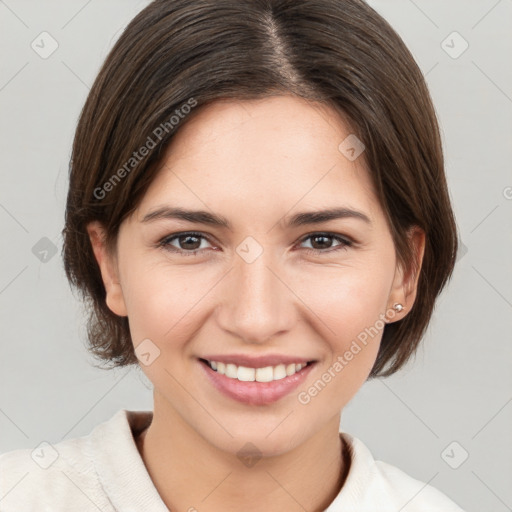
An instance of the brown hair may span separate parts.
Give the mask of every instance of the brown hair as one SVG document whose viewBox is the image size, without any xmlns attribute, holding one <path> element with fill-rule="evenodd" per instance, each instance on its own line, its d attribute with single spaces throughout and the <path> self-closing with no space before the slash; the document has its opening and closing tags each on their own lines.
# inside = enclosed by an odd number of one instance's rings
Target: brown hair
<svg viewBox="0 0 512 512">
<path fill-rule="evenodd" d="M 406 230 L 415 224 L 426 232 L 426 245 L 415 304 L 407 317 L 385 326 L 379 353 L 369 378 L 391 375 L 406 363 L 416 349 L 432 315 L 435 300 L 452 273 L 457 251 L 457 231 L 446 184 L 442 148 L 437 120 L 424 77 L 401 38 L 377 12 L 361 0 L 154 0 L 129 23 L 105 60 L 80 115 L 73 144 L 65 219 L 63 257 L 66 275 L 89 306 L 88 339 L 91 353 L 115 367 L 137 363 L 126 318 L 115 315 L 105 303 L 106 293 L 86 229 L 88 222 L 98 220 L 104 224 L 108 249 L 114 251 L 120 224 L 137 206 L 158 171 L 165 149 L 176 131 L 199 112 L 202 106 L 219 99 L 256 99 L 278 94 L 290 94 L 333 107 L 349 121 L 353 132 L 366 146 L 363 156 L 382 207 L 387 218 L 400 262 L 408 269 L 415 263 Z"/>
</svg>

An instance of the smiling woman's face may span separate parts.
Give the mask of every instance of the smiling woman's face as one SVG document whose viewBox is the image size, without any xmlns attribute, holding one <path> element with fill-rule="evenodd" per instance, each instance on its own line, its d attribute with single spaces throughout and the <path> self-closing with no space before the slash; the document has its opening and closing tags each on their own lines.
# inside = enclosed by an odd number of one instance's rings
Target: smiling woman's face
<svg viewBox="0 0 512 512">
<path fill-rule="evenodd" d="M 167 152 L 164 166 L 152 183 L 136 211 L 120 225 L 116 261 L 109 263 L 97 242 L 95 248 L 107 290 L 107 304 L 117 315 L 127 315 L 135 348 L 146 339 L 141 366 L 155 389 L 155 416 L 191 429 L 214 446 L 235 453 L 248 440 L 264 453 L 283 453 L 330 429 L 337 432 L 340 412 L 367 379 L 377 355 L 383 327 L 382 317 L 398 302 L 406 306 L 405 312 L 397 313 L 391 321 L 402 319 L 414 301 L 415 286 L 408 287 L 398 266 L 393 241 L 361 156 L 352 162 L 337 149 L 350 132 L 333 110 L 286 95 L 252 101 L 217 102 L 207 107 L 179 130 Z M 203 359 L 237 363 L 246 368 L 228 367 L 243 379 L 278 378 L 268 383 L 242 381 L 216 373 Z M 319 222 L 295 215 L 344 208 L 344 215 Z M 199 222 L 172 217 L 171 208 L 207 212 Z M 293 362 L 315 362 L 285 379 L 280 361 L 291 375 Z M 226 225 L 210 222 L 214 217 L 223 219 Z M 94 243 L 94 223 L 89 230 Z M 273 365 L 273 370 L 253 370 Z M 255 358 L 273 355 L 269 360 Z M 309 390 L 315 384 L 320 391 Z"/>
</svg>

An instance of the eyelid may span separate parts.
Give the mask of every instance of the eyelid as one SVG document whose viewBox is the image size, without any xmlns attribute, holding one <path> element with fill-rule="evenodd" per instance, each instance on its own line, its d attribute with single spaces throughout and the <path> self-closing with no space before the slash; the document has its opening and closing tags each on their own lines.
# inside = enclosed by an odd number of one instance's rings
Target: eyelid
<svg viewBox="0 0 512 512">
<path fill-rule="evenodd" d="M 316 236 L 324 236 L 339 242 L 339 245 L 325 249 L 303 248 L 299 248 L 299 250 L 305 251 L 309 254 L 320 257 L 340 253 L 340 251 L 344 251 L 356 245 L 356 242 L 349 237 L 334 233 L 328 232 L 314 231 L 302 237 L 299 242 L 300 244 L 307 240 Z"/>
<path fill-rule="evenodd" d="M 358 242 L 349 236 L 327 231 L 311 231 L 300 238 L 297 244 L 301 244 L 305 241 L 316 236 L 324 236 L 340 242 L 340 245 L 325 249 L 303 248 L 299 248 L 315 255 L 327 254 L 358 245 Z M 182 255 L 197 255 L 204 251 L 204 249 L 196 249 L 189 251 L 170 246 L 170 242 L 185 236 L 194 236 L 207 241 L 212 245 L 211 235 L 195 231 L 185 231 L 183 232 L 177 232 L 167 235 L 159 240 L 156 245 L 158 248 L 162 248 L 172 253 Z"/>
<path fill-rule="evenodd" d="M 170 246 L 170 242 L 175 240 L 181 237 L 188 236 L 194 236 L 206 240 L 210 244 L 214 245 L 211 239 L 211 236 L 201 232 L 193 231 L 186 231 L 182 232 L 178 232 L 167 235 L 160 239 L 155 245 L 157 247 L 169 250 L 171 252 L 179 253 L 196 254 L 202 251 L 202 249 L 196 249 L 193 251 L 188 251 L 182 250 L 172 246 Z M 172 247 L 172 250 L 167 248 Z"/>
<path fill-rule="evenodd" d="M 352 238 L 346 235 L 339 234 L 334 232 L 324 231 L 313 231 L 304 235 L 303 235 L 299 242 L 300 243 L 314 236 L 324 236 L 339 240 L 343 242 L 348 245 L 356 245 L 357 242 Z"/>
</svg>

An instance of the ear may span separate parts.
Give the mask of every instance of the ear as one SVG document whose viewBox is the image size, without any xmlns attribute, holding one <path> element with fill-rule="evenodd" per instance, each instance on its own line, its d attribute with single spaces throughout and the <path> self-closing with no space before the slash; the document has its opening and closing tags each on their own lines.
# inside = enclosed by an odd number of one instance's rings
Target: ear
<svg viewBox="0 0 512 512">
<path fill-rule="evenodd" d="M 107 250 L 105 242 L 105 230 L 102 224 L 98 221 L 92 221 L 87 226 L 87 230 L 96 260 L 100 268 L 102 278 L 106 293 L 106 303 L 110 310 L 119 316 L 127 316 L 127 311 L 121 286 L 119 282 L 119 274 L 116 260 Z"/>
<path fill-rule="evenodd" d="M 400 320 L 408 314 L 412 307 L 416 299 L 418 282 L 423 260 L 426 236 L 424 231 L 419 226 L 413 226 L 409 231 L 408 235 L 413 255 L 413 259 L 412 263 L 408 269 L 404 269 L 401 265 L 397 265 L 394 280 L 387 307 L 387 311 L 394 311 L 392 318 L 389 322 Z M 394 304 L 400 304 L 404 307 L 401 312 L 394 310 Z"/>
</svg>

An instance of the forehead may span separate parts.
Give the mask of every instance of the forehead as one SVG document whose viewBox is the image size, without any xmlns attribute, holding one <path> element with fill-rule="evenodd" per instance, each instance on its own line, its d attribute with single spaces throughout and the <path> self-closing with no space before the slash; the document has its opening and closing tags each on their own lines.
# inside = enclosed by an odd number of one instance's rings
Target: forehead
<svg viewBox="0 0 512 512">
<path fill-rule="evenodd" d="M 339 149 L 340 144 L 351 134 L 349 126 L 337 112 L 327 106 L 290 96 L 277 96 L 258 100 L 218 101 L 205 107 L 179 129 L 167 150 L 159 172 L 148 189 L 139 208 L 142 214 L 151 206 L 177 201 L 184 205 L 203 209 L 207 207 L 230 214 L 234 211 L 250 211 L 260 217 L 264 211 L 278 216 L 294 207 L 331 207 L 339 204 L 365 210 L 373 217 L 378 207 L 369 175 L 362 156 L 351 161 Z"/>
</svg>

